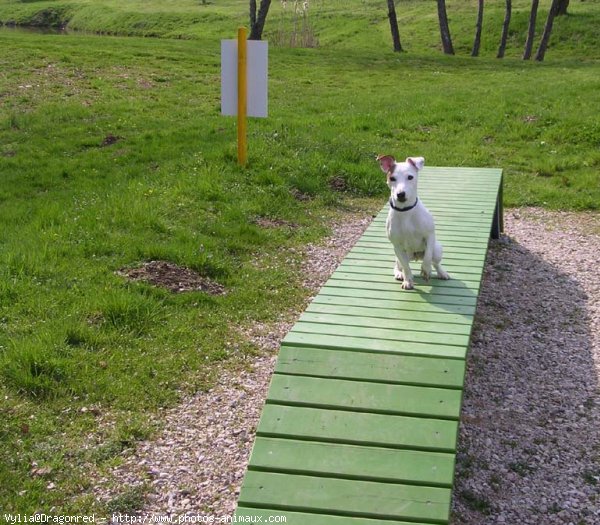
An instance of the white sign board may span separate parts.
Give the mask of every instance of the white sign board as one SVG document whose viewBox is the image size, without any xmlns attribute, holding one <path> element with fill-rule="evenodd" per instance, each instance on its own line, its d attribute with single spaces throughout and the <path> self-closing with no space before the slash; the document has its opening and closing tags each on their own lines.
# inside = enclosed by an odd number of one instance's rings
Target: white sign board
<svg viewBox="0 0 600 525">
<path fill-rule="evenodd" d="M 267 117 L 268 81 L 268 43 L 264 41 L 247 40 L 247 116 L 254 117 Z M 221 40 L 221 114 L 228 116 L 237 116 L 237 40 Z"/>
</svg>

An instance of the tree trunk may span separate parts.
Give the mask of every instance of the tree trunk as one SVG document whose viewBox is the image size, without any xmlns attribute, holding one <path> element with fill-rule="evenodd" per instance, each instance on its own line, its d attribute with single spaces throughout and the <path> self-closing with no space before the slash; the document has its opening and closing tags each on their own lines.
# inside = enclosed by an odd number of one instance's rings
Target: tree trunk
<svg viewBox="0 0 600 525">
<path fill-rule="evenodd" d="M 529 20 L 528 33 L 526 41 L 525 48 L 523 56 L 523 60 L 529 60 L 531 56 L 533 45 L 534 38 L 535 34 L 535 27 L 539 2 L 539 0 L 532 0 L 530 15 Z"/>
<path fill-rule="evenodd" d="M 568 14 L 567 10 L 570 2 L 570 0 L 560 0 L 559 2 L 558 9 L 556 15 L 557 16 L 564 15 L 568 15 Z"/>
<path fill-rule="evenodd" d="M 388 8 L 388 15 L 390 26 L 393 43 L 393 47 L 395 52 L 399 52 L 403 51 L 401 44 L 396 13 L 395 8 L 394 0 L 387 0 Z"/>
<path fill-rule="evenodd" d="M 553 0 L 548 15 L 538 50 L 535 57 L 535 61 L 543 61 L 545 54 L 550 38 L 553 26 L 554 19 L 556 16 L 560 0 Z"/>
<path fill-rule="evenodd" d="M 476 27 L 476 32 L 473 46 L 471 56 L 476 58 L 479 54 L 481 39 L 482 28 L 483 20 L 484 0 L 478 0 L 478 13 Z"/>
<path fill-rule="evenodd" d="M 440 29 L 441 39 L 444 53 L 447 54 L 454 55 L 454 51 L 452 43 L 450 31 L 447 16 L 445 0 L 437 0 L 438 14 Z"/>
<path fill-rule="evenodd" d="M 503 58 L 505 53 L 511 17 L 512 5 L 512 0 L 506 0 L 505 18 L 504 19 L 502 31 L 501 40 L 497 55 L 497 58 Z"/>
<path fill-rule="evenodd" d="M 250 27 L 252 28 L 256 23 L 256 19 L 257 9 L 256 0 L 251 0 L 249 1 L 250 13 L 249 12 L 250 20 Z"/>
<path fill-rule="evenodd" d="M 251 27 L 249 39 L 252 40 L 261 40 L 264 27 L 271 2 L 271 0 L 261 0 L 258 12 L 256 15 L 256 0 L 250 0 L 250 15 Z M 252 9 L 254 3 L 254 14 Z M 254 24 L 252 22 L 254 16 Z"/>
</svg>

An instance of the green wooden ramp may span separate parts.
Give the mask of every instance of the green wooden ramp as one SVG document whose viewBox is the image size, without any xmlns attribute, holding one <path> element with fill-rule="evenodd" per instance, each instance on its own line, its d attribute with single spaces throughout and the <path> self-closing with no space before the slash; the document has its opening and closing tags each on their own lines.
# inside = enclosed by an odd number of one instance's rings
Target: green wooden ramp
<svg viewBox="0 0 600 525">
<path fill-rule="evenodd" d="M 447 523 L 449 518 L 457 438 L 467 353 L 489 238 L 502 230 L 501 190 L 502 170 L 466 168 L 427 168 L 423 169 L 419 182 L 419 196 L 435 217 L 437 235 L 444 247 L 444 266 L 453 278 L 448 281 L 431 280 L 428 284 L 417 276 L 415 291 L 403 291 L 393 276 L 394 252 L 385 235 L 386 205 L 316 297 L 282 343 L 236 512 L 238 518 L 268 521 L 284 515 L 287 525 L 386 525 Z M 419 275 L 419 262 L 412 269 Z"/>
</svg>

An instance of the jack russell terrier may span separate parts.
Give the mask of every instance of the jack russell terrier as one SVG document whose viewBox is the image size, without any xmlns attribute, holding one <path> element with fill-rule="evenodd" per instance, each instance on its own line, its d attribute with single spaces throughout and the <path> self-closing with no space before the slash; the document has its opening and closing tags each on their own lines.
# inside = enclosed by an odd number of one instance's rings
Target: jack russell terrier
<svg viewBox="0 0 600 525">
<path fill-rule="evenodd" d="M 396 256 L 396 264 L 394 270 L 394 278 L 402 281 L 402 288 L 406 290 L 414 288 L 413 276 L 409 264 L 410 260 L 422 260 L 421 275 L 426 281 L 430 278 L 433 264 L 437 273 L 437 278 L 446 280 L 451 278 L 441 265 L 443 246 L 436 240 L 435 233 L 434 218 L 418 198 L 417 193 L 418 175 L 424 165 L 424 157 L 408 157 L 405 162 L 397 162 L 392 156 L 386 155 L 377 157 L 382 170 L 387 176 L 387 183 L 391 191 L 390 206 L 386 224 L 387 235 L 394 248 Z"/>
</svg>

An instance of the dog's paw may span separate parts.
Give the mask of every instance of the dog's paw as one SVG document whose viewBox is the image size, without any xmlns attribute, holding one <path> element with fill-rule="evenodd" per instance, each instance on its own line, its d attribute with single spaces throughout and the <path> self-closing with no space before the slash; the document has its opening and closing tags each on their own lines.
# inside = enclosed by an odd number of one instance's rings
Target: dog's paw
<svg viewBox="0 0 600 525">
<path fill-rule="evenodd" d="M 423 266 L 420 273 L 423 278 L 425 281 L 429 281 L 429 280 L 431 276 L 431 269 L 425 269 Z"/>
<path fill-rule="evenodd" d="M 402 271 L 396 268 L 394 270 L 394 278 L 399 281 L 403 281 L 404 280 L 404 276 Z"/>
<path fill-rule="evenodd" d="M 406 280 L 402 282 L 402 289 L 406 290 L 410 290 L 414 289 L 414 285 L 412 281 Z"/>
<path fill-rule="evenodd" d="M 443 270 L 437 272 L 437 278 L 441 280 L 448 280 L 450 279 L 450 275 L 445 271 Z"/>
</svg>

